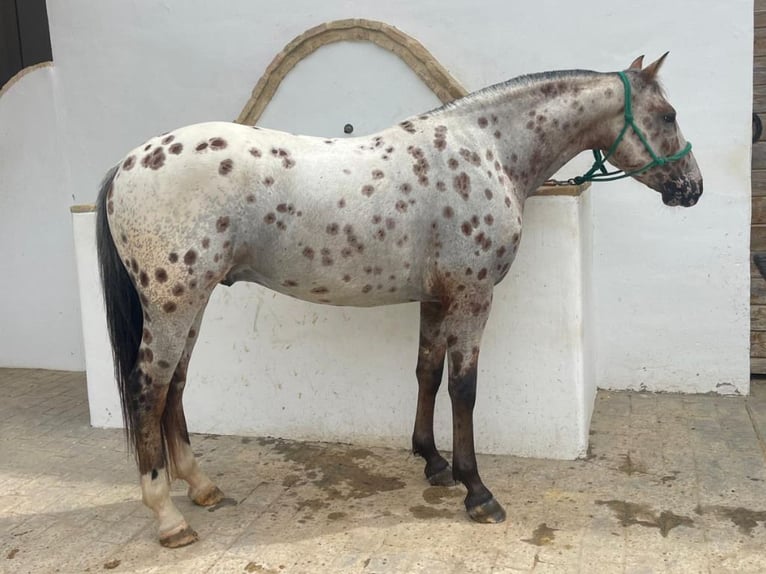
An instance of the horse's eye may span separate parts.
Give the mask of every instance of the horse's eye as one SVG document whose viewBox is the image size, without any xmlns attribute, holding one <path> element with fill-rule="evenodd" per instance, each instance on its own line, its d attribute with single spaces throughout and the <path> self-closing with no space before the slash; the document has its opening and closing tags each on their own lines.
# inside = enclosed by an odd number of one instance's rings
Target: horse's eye
<svg viewBox="0 0 766 574">
<path fill-rule="evenodd" d="M 667 123 L 674 123 L 676 120 L 676 114 L 674 113 L 667 113 L 663 115 L 663 121 Z"/>
</svg>

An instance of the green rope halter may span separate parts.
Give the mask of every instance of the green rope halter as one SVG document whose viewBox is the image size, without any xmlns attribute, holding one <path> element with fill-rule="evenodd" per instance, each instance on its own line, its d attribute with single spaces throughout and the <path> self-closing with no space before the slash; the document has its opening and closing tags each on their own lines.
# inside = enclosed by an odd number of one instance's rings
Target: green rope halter
<svg viewBox="0 0 766 574">
<path fill-rule="evenodd" d="M 642 173 L 650 168 L 678 160 L 690 153 L 692 146 L 689 141 L 684 148 L 672 155 L 663 157 L 656 154 L 642 132 L 635 123 L 632 111 L 632 104 L 631 87 L 625 72 L 618 73 L 623 83 L 625 95 L 624 113 L 625 123 L 620 133 L 605 155 L 598 149 L 593 150 L 595 160 L 593 166 L 584 175 L 575 177 L 571 180 L 577 185 L 590 181 L 613 181 Z M 622 140 L 629 127 L 635 132 L 652 158 L 651 162 L 640 168 L 627 172 L 620 170 L 608 172 L 605 163 L 613 154 Z"/>
</svg>

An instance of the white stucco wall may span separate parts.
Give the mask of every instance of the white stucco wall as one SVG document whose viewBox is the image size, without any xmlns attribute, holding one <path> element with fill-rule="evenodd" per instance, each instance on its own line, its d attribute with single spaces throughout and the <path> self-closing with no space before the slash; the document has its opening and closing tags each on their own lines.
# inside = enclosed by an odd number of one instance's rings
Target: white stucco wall
<svg viewBox="0 0 766 574">
<path fill-rule="evenodd" d="M 587 230 L 593 253 L 582 263 L 592 274 L 584 314 L 594 384 L 605 387 L 747 392 L 748 300 L 749 155 L 752 59 L 752 1 L 670 3 L 646 0 L 608 5 L 591 0 L 577 3 L 546 1 L 521 5 L 498 1 L 477 4 L 428 0 L 408 5 L 370 1 L 317 3 L 307 0 L 268 4 L 234 0 L 223 4 L 200 0 L 115 3 L 75 0 L 49 3 L 49 11 L 55 67 L 29 74 L 0 97 L 0 243 L 6 268 L 0 275 L 0 365 L 84 368 L 68 204 L 93 202 L 101 175 L 130 147 L 150 136 L 187 123 L 236 117 L 268 62 L 289 40 L 319 22 L 359 16 L 391 23 L 419 40 L 470 90 L 523 73 L 562 68 L 620 69 L 642 52 L 650 59 L 670 49 L 662 78 L 705 176 L 705 196 L 692 210 L 666 209 L 656 194 L 631 181 L 602 184 L 591 192 L 592 229 Z M 370 76 L 363 81 L 384 82 L 389 78 Z M 404 115 L 422 110 L 399 108 Z M 278 113 L 268 120 L 279 125 Z"/>
<path fill-rule="evenodd" d="M 414 114 L 414 110 L 429 110 L 443 105 L 437 97 L 403 61 L 393 54 L 371 43 L 335 43 L 327 45 L 297 64 L 281 83 L 278 93 L 264 111 L 257 123 L 261 126 L 290 132 L 316 136 L 347 137 L 343 127 L 349 122 L 353 127 L 352 137 L 376 132 Z"/>
<path fill-rule="evenodd" d="M 14 366 L 77 370 L 83 368 L 83 352 L 75 270 L 73 266 L 74 254 L 67 211 L 74 200 L 69 189 L 67 167 L 62 159 L 67 139 L 57 110 L 55 72 L 52 68 L 44 67 L 24 76 L 0 97 L 0 261 L 0 366 Z"/>
</svg>

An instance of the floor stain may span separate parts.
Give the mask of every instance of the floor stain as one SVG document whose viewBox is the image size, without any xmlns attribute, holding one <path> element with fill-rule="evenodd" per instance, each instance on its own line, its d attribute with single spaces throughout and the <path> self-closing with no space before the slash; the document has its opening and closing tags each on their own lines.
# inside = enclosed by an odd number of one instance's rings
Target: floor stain
<svg viewBox="0 0 766 574">
<path fill-rule="evenodd" d="M 693 520 L 686 516 L 677 515 L 670 511 L 662 511 L 658 516 L 647 504 L 640 504 L 617 500 L 596 500 L 595 504 L 608 506 L 613 511 L 623 527 L 627 527 L 633 525 L 638 525 L 653 528 L 658 528 L 662 537 L 667 537 L 668 533 L 674 528 L 678 526 L 682 526 L 693 527 Z"/>
<path fill-rule="evenodd" d="M 255 572 L 263 574 L 279 574 L 279 570 L 272 569 L 255 562 L 250 561 L 244 568 L 245 572 L 251 573 Z"/>
<path fill-rule="evenodd" d="M 372 451 L 361 448 L 345 448 L 341 446 L 300 443 L 272 438 L 258 438 L 258 443 L 263 446 L 269 446 L 287 460 L 302 467 L 306 479 L 327 493 L 329 499 L 343 500 L 365 498 L 379 493 L 405 488 L 405 482 L 397 477 L 380 474 L 374 470 L 366 468 L 363 463 L 365 459 L 378 458 Z M 291 484 L 301 484 L 302 476 L 290 475 L 286 480 L 295 481 Z"/>
<path fill-rule="evenodd" d="M 755 511 L 739 507 L 733 507 L 716 505 L 702 506 L 697 505 L 694 512 L 700 515 L 709 514 L 713 514 L 721 518 L 729 519 L 732 523 L 736 525 L 741 533 L 752 536 L 753 530 L 761 521 L 766 527 L 766 511 Z"/>
<path fill-rule="evenodd" d="M 542 495 L 544 500 L 546 501 L 558 503 L 572 503 L 576 504 L 581 497 L 582 492 L 574 492 L 566 490 L 562 490 L 555 487 L 543 491 Z"/>
<path fill-rule="evenodd" d="M 293 486 L 301 486 L 306 484 L 306 481 L 302 479 L 302 477 L 298 475 L 291 474 L 284 477 L 282 484 L 284 487 L 289 488 Z"/>
<path fill-rule="evenodd" d="M 624 454 L 626 455 L 622 455 L 623 462 L 618 468 L 618 470 L 630 476 L 637 473 L 646 473 L 647 471 L 646 466 L 642 463 L 639 462 L 637 463 L 632 460 L 629 453 Z"/>
<path fill-rule="evenodd" d="M 121 563 L 121 561 L 117 559 L 115 559 L 105 563 L 103 566 L 104 569 L 114 569 L 118 567 Z"/>
<path fill-rule="evenodd" d="M 344 518 L 348 515 L 344 512 L 332 512 L 327 515 L 328 520 L 339 520 Z"/>
<path fill-rule="evenodd" d="M 422 494 L 423 498 L 427 503 L 435 505 L 447 502 L 447 499 L 460 498 L 464 496 L 460 489 L 442 486 L 432 486 L 424 490 Z"/>
<path fill-rule="evenodd" d="M 244 444 L 248 444 L 252 442 L 252 439 L 249 437 L 245 437 L 241 438 L 241 443 Z"/>
<path fill-rule="evenodd" d="M 19 548 L 14 548 L 10 550 L 6 556 L 7 559 L 12 559 L 18 554 L 19 550 Z"/>
<path fill-rule="evenodd" d="M 328 507 L 329 503 L 320 499 L 308 499 L 299 501 L 296 506 L 299 511 L 304 511 L 302 510 L 308 509 L 313 511 L 317 511 Z"/>
<path fill-rule="evenodd" d="M 522 541 L 538 546 L 542 546 L 551 544 L 555 538 L 554 532 L 559 529 L 548 527 L 546 523 L 541 523 L 533 532 L 531 538 L 527 539 L 522 539 Z"/>
<path fill-rule="evenodd" d="M 666 475 L 661 477 L 660 480 L 662 484 L 666 484 L 667 486 L 671 486 L 669 482 L 675 481 L 680 473 L 679 471 L 671 471 L 671 475 Z"/>
<path fill-rule="evenodd" d="M 225 507 L 232 506 L 237 506 L 238 502 L 232 498 L 226 497 L 216 504 L 208 508 L 208 512 L 213 512 Z"/>
<path fill-rule="evenodd" d="M 454 510 L 443 509 L 439 509 L 423 505 L 417 505 L 409 508 L 410 511 L 416 518 L 421 519 L 448 518 L 454 518 L 456 513 Z"/>
</svg>

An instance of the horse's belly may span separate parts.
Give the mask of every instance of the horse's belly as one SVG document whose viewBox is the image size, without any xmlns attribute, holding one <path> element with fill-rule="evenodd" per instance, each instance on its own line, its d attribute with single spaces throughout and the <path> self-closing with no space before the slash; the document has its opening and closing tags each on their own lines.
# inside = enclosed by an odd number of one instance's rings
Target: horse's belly
<svg viewBox="0 0 766 574">
<path fill-rule="evenodd" d="M 304 301 L 341 306 L 370 307 L 397 304 L 428 299 L 422 289 L 408 279 L 397 279 L 392 275 L 385 277 L 374 268 L 363 276 L 354 277 L 349 273 L 344 273 L 339 280 L 326 274 L 308 272 L 305 268 L 300 270 L 288 264 L 281 266 L 280 270 L 267 272 L 249 264 L 235 265 L 222 282 L 227 285 L 242 281 L 256 283 L 275 291 Z"/>
</svg>

